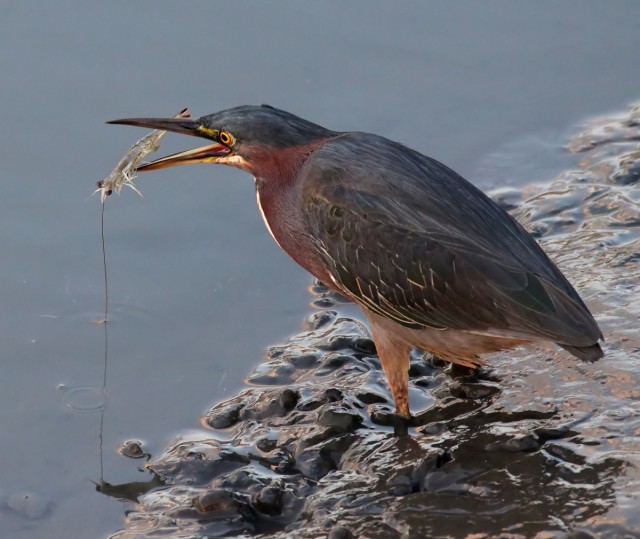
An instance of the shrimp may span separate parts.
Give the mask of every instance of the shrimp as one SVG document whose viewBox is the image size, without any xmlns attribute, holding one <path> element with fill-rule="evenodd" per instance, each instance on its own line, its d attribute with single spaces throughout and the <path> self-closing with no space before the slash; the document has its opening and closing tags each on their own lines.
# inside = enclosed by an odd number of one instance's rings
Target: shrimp
<svg viewBox="0 0 640 539">
<path fill-rule="evenodd" d="M 110 196 L 114 191 L 119 194 L 122 187 L 126 185 L 137 193 L 142 196 L 140 192 L 133 182 L 135 176 L 135 172 L 137 167 L 145 156 L 156 151 L 159 147 L 159 142 L 166 132 L 163 130 L 155 130 L 150 133 L 136 142 L 127 152 L 122 158 L 110 174 L 104 179 L 97 182 L 98 189 L 93 194 L 100 192 L 101 203 L 104 203 L 107 196 Z M 176 118 L 189 118 L 190 114 L 187 107 L 174 116 Z"/>
</svg>

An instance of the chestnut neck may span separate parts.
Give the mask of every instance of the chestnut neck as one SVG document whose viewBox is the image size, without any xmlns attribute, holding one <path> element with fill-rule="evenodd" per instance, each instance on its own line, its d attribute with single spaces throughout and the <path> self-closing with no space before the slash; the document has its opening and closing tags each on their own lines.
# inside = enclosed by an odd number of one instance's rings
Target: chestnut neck
<svg viewBox="0 0 640 539">
<path fill-rule="evenodd" d="M 243 155 L 247 172 L 251 173 L 256 179 L 258 188 L 265 187 L 269 184 L 277 184 L 269 187 L 284 187 L 295 179 L 300 168 L 312 153 L 316 149 L 324 143 L 326 139 L 320 139 L 310 144 L 280 148 L 264 145 L 255 145 L 245 151 Z"/>
<path fill-rule="evenodd" d="M 310 145 L 279 149 L 268 148 L 268 154 L 254 161 L 260 166 L 250 166 L 246 169 L 255 175 L 258 205 L 269 232 L 281 248 L 301 266 L 323 282 L 327 282 L 330 278 L 307 231 L 301 203 L 301 193 L 297 186 L 296 181 L 301 167 L 313 152 L 324 143 L 326 138 Z"/>
</svg>

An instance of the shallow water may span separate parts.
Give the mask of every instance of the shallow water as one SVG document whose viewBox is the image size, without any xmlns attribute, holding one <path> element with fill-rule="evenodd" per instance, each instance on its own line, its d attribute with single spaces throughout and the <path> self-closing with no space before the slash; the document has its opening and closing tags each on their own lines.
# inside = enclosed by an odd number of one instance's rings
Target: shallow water
<svg viewBox="0 0 640 539">
<path fill-rule="evenodd" d="M 581 363 L 553 347 L 526 347 L 492 356 L 489 368 L 476 375 L 455 373 L 430 357 L 415 357 L 411 370 L 411 403 L 422 423 L 408 437 L 396 438 L 386 426 L 393 407 L 369 333 L 361 323 L 328 310 L 309 315 L 307 330 L 268 350 L 267 357 L 247 378 L 248 388 L 213 407 L 202 421 L 212 432 L 181 437 L 146 465 L 153 478 L 166 484 L 141 495 L 127 513 L 125 529 L 112 538 L 229 536 L 310 537 L 465 537 L 481 538 L 632 537 L 640 536 L 640 369 L 640 340 L 638 336 L 640 262 L 640 107 L 624 115 L 596 120 L 568 146 L 580 155 L 580 166 L 546 182 L 535 183 L 518 190 L 497 189 L 493 194 L 533 231 L 593 309 L 606 337 L 606 358 L 595 364 Z M 320 303 L 328 307 L 335 299 L 317 286 Z"/>
</svg>

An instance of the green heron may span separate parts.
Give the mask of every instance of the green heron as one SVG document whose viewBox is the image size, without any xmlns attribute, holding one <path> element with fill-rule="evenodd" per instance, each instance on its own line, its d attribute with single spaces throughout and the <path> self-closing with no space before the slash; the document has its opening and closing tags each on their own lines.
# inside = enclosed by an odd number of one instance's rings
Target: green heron
<svg viewBox="0 0 640 539">
<path fill-rule="evenodd" d="M 265 105 L 233 108 L 195 119 L 130 118 L 111 122 L 172 131 L 208 139 L 213 144 L 174 154 L 143 165 L 137 170 L 151 170 L 191 163 L 228 164 L 254 175 L 258 204 L 266 225 L 276 242 L 300 265 L 331 288 L 359 304 L 368 319 L 374 341 L 399 415 L 409 419 L 408 376 L 411 349 L 421 349 L 455 364 L 477 369 L 484 362 L 477 355 L 503 350 L 528 341 L 551 341 L 583 360 L 594 361 L 602 357 L 600 329 L 577 292 L 523 226 L 468 181 L 439 162 L 401 144 L 370 133 L 333 131 L 284 111 Z"/>
</svg>

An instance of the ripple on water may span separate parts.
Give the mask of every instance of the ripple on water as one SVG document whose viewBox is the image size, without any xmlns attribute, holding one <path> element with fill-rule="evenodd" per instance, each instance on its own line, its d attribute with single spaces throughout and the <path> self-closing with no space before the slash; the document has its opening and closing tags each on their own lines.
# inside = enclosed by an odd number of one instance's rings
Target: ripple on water
<svg viewBox="0 0 640 539">
<path fill-rule="evenodd" d="M 17 514 L 27 519 L 39 519 L 44 517 L 48 512 L 50 505 L 48 501 L 40 495 L 34 492 L 19 492 L 8 495 L 5 501 L 7 507 Z"/>
<path fill-rule="evenodd" d="M 394 438 L 389 427 L 372 422 L 386 423 L 393 405 L 367 330 L 361 323 L 328 310 L 310 316 L 306 330 L 268 351 L 266 360 L 248 376 L 249 386 L 234 397 L 213 407 L 202 421 L 213 433 L 179 440 L 146 465 L 166 485 L 141 496 L 126 516 L 125 527 L 112 538 L 190 537 L 232 535 L 282 537 L 451 537 L 496 538 L 637 537 L 640 524 L 638 489 L 640 482 L 640 417 L 638 413 L 640 378 L 640 342 L 638 337 L 640 265 L 640 212 L 637 176 L 640 147 L 640 108 L 627 114 L 596 120 L 568 146 L 580 157 L 579 169 L 565 171 L 551 181 L 532 184 L 521 190 L 501 189 L 495 196 L 535 234 L 588 302 L 606 335 L 606 358 L 593 365 L 579 363 L 553 347 L 523 348 L 490 357 L 492 368 L 475 375 L 445 369 L 431 358 L 415 358 L 410 373 L 412 405 L 424 407 L 410 438 Z M 336 304 L 336 298 L 321 297 L 321 305 Z"/>
<path fill-rule="evenodd" d="M 140 306 L 129 303 L 110 300 L 109 304 L 108 319 L 109 325 L 124 325 L 122 326 L 134 325 L 142 323 L 157 322 L 159 318 L 162 314 Z M 104 311 L 98 312 L 93 311 L 91 312 L 83 312 L 75 313 L 69 316 L 70 320 L 75 322 L 80 321 L 89 321 L 93 323 L 101 325 L 104 320 Z"/>
<path fill-rule="evenodd" d="M 85 413 L 95 413 L 100 412 L 106 409 L 108 402 L 108 395 L 105 388 L 93 386 L 66 386 L 62 384 L 57 388 L 61 395 L 64 406 L 76 412 Z"/>
</svg>

